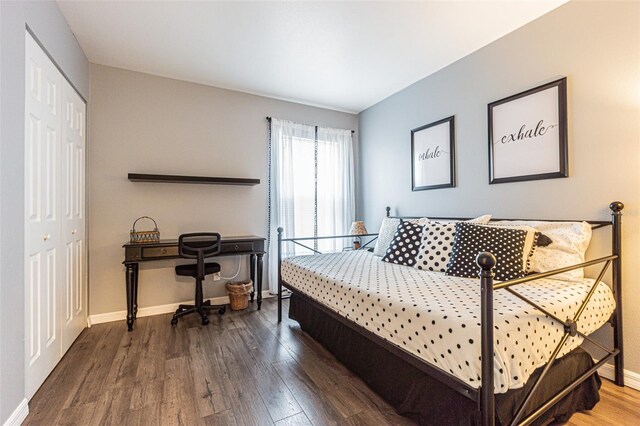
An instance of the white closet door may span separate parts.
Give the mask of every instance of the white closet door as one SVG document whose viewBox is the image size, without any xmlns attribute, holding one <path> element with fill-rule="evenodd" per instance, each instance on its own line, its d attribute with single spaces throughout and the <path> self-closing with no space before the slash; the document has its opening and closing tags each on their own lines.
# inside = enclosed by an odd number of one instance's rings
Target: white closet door
<svg viewBox="0 0 640 426">
<path fill-rule="evenodd" d="M 66 352 L 87 324 L 86 256 L 84 196 L 85 190 L 85 123 L 86 107 L 85 103 L 66 80 L 62 78 L 62 113 L 63 117 L 62 132 L 62 239 L 64 264 L 63 268 L 62 305 L 62 355 Z"/>
<path fill-rule="evenodd" d="M 60 359 L 61 351 L 59 290 L 62 272 L 60 266 L 61 250 L 59 206 L 61 196 L 59 192 L 60 184 L 61 121 L 60 113 L 61 99 L 61 74 L 28 33 L 26 37 L 25 158 L 25 198 L 26 310 L 27 389 L 28 397 L 32 396 Z"/>
</svg>

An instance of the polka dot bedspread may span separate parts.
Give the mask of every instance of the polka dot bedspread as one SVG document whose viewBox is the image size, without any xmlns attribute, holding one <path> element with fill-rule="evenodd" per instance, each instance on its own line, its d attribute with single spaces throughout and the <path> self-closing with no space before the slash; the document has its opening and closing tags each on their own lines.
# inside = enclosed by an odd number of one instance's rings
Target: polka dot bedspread
<svg viewBox="0 0 640 426">
<path fill-rule="evenodd" d="M 384 262 L 369 252 L 361 250 L 308 256 L 292 257 L 282 260 L 282 280 L 295 289 L 390 342 L 431 364 L 457 377 L 472 387 L 478 388 L 481 382 L 480 299 L 479 279 L 447 276 L 439 272 L 422 271 L 412 267 Z M 494 342 L 495 392 L 500 393 L 522 387 L 534 370 L 546 363 L 563 334 L 563 326 L 503 289 L 494 292 Z M 560 318 L 573 318 L 594 280 L 586 278 L 578 282 L 544 279 L 513 287 L 518 292 Z M 578 322 L 578 329 L 585 334 L 595 331 L 609 319 L 615 308 L 615 302 L 610 288 L 601 282 Z M 581 344 L 583 339 L 577 336 L 568 339 L 560 354 L 564 355 Z"/>
</svg>

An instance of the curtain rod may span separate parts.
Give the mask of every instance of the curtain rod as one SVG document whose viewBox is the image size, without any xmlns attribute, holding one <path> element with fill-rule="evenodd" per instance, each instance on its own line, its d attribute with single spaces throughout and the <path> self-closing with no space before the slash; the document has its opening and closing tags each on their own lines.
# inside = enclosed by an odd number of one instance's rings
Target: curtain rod
<svg viewBox="0 0 640 426">
<path fill-rule="evenodd" d="M 270 122 L 272 121 L 272 117 L 268 116 L 267 115 L 266 120 Z M 355 130 L 351 130 L 351 133 L 354 134 L 355 132 Z M 316 125 L 315 127 L 317 127 Z"/>
</svg>

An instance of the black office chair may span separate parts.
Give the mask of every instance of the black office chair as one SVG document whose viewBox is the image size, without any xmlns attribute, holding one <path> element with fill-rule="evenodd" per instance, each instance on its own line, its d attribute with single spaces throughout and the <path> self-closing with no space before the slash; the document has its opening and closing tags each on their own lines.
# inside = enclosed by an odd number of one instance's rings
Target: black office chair
<svg viewBox="0 0 640 426">
<path fill-rule="evenodd" d="M 179 240 L 179 253 L 180 257 L 190 259 L 198 259 L 196 264 L 179 265 L 175 267 L 176 274 L 180 276 L 189 276 L 194 277 L 196 281 L 195 290 L 195 305 L 179 305 L 171 321 L 171 325 L 176 325 L 179 317 L 196 312 L 200 314 L 203 326 L 209 323 L 207 312 L 213 310 L 217 310 L 219 314 L 224 314 L 226 310 L 226 306 L 222 305 L 219 306 L 211 305 L 209 300 L 203 302 L 203 292 L 202 283 L 206 276 L 220 271 L 220 265 L 216 263 L 205 263 L 205 258 L 215 256 L 219 254 L 221 250 L 221 235 L 218 233 L 190 233 L 180 235 Z"/>
</svg>

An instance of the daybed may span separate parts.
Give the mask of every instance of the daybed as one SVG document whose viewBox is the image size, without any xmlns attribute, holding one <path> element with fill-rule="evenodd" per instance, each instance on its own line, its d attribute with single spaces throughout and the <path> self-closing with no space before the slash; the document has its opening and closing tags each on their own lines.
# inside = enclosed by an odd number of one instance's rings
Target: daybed
<svg viewBox="0 0 640 426">
<path fill-rule="evenodd" d="M 366 250 L 282 258 L 282 245 L 287 242 L 309 248 L 300 242 L 311 238 L 283 238 L 279 228 L 278 321 L 282 314 L 282 286 L 292 291 L 289 316 L 299 322 L 303 329 L 322 344 L 402 414 L 422 424 L 502 424 L 542 424 L 552 419 L 565 420 L 576 411 L 590 409 L 598 402 L 598 368 L 611 359 L 615 360 L 615 383 L 623 386 L 621 278 L 621 202 L 611 203 L 612 221 L 586 221 L 595 229 L 611 226 L 612 255 L 557 269 L 499 282 L 492 278 L 497 259 L 490 253 L 479 253 L 477 257 L 479 279 L 454 277 L 382 261 Z M 568 281 L 557 280 L 554 276 L 598 264 L 604 264 L 597 277 Z M 588 336 L 607 322 L 613 327 L 614 348 L 607 348 Z M 605 354 L 596 362 L 580 345 L 585 339 Z M 608 266 L 612 266 L 612 289 L 602 282 Z"/>
</svg>

